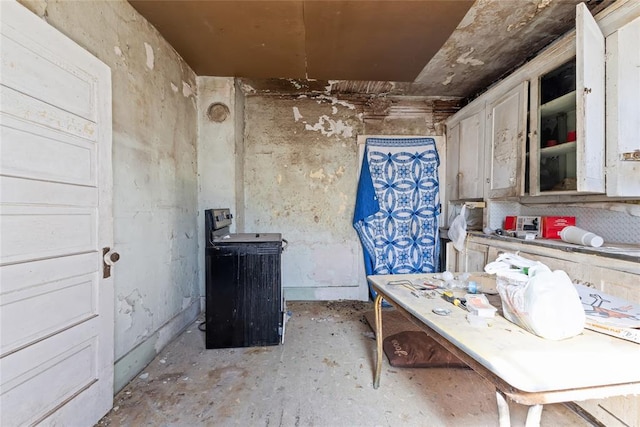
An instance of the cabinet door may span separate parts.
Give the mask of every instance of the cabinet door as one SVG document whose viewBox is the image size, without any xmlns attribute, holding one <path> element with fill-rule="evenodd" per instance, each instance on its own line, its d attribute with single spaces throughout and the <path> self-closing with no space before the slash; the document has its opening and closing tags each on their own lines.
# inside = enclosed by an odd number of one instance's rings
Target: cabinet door
<svg viewBox="0 0 640 427">
<path fill-rule="evenodd" d="M 448 242 L 446 246 L 446 270 L 452 272 L 475 272 L 484 271 L 484 268 L 487 263 L 487 257 L 489 249 L 489 246 L 480 244 L 472 243 L 467 240 L 465 243 L 465 248 L 460 253 L 455 249 L 452 242 Z"/>
<path fill-rule="evenodd" d="M 604 163 L 605 113 L 605 67 L 604 63 L 605 53 L 605 43 L 603 34 L 584 3 L 579 3 L 576 9 L 576 95 L 577 107 L 576 111 L 577 139 L 578 143 L 576 148 L 577 178 L 577 188 L 579 192 L 605 193 Z"/>
<path fill-rule="evenodd" d="M 463 265 L 458 266 L 464 272 L 482 272 L 487 262 L 488 251 L 489 247 L 487 245 L 483 245 L 467 242 L 463 253 L 464 255 L 464 260 Z"/>
<path fill-rule="evenodd" d="M 617 196 L 640 197 L 640 51 L 637 44 L 640 39 L 640 16 L 606 38 L 607 59 L 606 66 L 607 126 L 606 130 L 607 142 L 607 157 L 606 162 L 607 180 L 606 184 L 608 196 Z"/>
<path fill-rule="evenodd" d="M 458 191 L 460 199 L 479 199 L 484 198 L 484 109 L 471 116 L 462 120 L 459 125 L 459 155 L 458 178 Z"/>
<path fill-rule="evenodd" d="M 445 249 L 446 251 L 446 260 L 445 269 L 446 271 L 455 272 L 459 271 L 461 267 L 461 263 L 459 259 L 459 253 L 455 248 L 452 242 L 447 242 Z"/>
<path fill-rule="evenodd" d="M 487 113 L 488 141 L 490 153 L 486 162 L 489 173 L 489 198 L 519 196 L 523 194 L 524 180 L 524 161 L 527 114 L 528 82 L 525 81 L 497 100 L 487 105 Z"/>
<path fill-rule="evenodd" d="M 530 120 L 532 130 L 529 148 L 530 183 L 528 191 L 530 195 L 549 194 L 603 193 L 605 189 L 604 160 L 605 120 L 604 56 L 604 36 L 588 9 L 581 3 L 576 8 L 576 55 L 574 60 L 566 55 L 559 55 L 549 61 L 549 67 L 536 78 L 532 80 Z"/>
<path fill-rule="evenodd" d="M 459 200 L 459 185 L 458 180 L 459 162 L 460 140 L 460 127 L 459 123 L 452 126 L 447 129 L 446 156 L 446 184 L 445 189 L 446 194 L 445 196 L 447 201 Z"/>
</svg>

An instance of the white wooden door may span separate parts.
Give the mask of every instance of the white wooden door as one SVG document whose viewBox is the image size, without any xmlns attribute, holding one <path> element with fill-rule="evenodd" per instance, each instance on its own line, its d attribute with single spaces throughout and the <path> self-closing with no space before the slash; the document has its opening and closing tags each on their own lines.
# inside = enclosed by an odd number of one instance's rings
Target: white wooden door
<svg viewBox="0 0 640 427">
<path fill-rule="evenodd" d="M 113 399 L 113 278 L 103 278 L 102 248 L 113 244 L 111 201 L 111 79 L 108 67 L 22 6 L 12 1 L 1 1 L 0 138 L 0 400 L 0 426 L 13 426 L 38 424 L 74 426 L 92 425 L 111 408 Z"/>
<path fill-rule="evenodd" d="M 487 119 L 488 135 L 487 140 L 490 152 L 487 161 L 488 165 L 489 189 L 488 198 L 516 196 L 522 195 L 524 191 L 525 138 L 527 118 L 528 82 L 525 81 L 495 101 L 487 104 Z"/>
</svg>

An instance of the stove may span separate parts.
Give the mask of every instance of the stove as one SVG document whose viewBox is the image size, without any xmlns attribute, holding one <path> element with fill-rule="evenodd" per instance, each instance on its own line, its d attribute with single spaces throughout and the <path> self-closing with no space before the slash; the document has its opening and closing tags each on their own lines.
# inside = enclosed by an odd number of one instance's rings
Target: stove
<svg viewBox="0 0 640 427">
<path fill-rule="evenodd" d="M 205 284 L 206 300 L 206 337 L 205 344 L 207 349 L 276 345 L 283 342 L 285 306 L 282 289 L 281 276 L 281 255 L 284 241 L 280 233 L 229 233 L 233 217 L 228 208 L 205 210 L 206 242 L 205 252 L 206 280 Z"/>
</svg>

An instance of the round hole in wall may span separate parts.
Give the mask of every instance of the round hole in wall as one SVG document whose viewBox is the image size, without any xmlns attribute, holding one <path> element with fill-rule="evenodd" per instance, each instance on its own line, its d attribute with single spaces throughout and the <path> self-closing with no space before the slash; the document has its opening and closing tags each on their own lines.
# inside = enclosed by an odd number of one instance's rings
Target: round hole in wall
<svg viewBox="0 0 640 427">
<path fill-rule="evenodd" d="M 222 122 L 226 120 L 230 113 L 228 106 L 222 103 L 217 102 L 210 105 L 207 110 L 207 115 L 210 120 L 218 123 Z"/>
</svg>

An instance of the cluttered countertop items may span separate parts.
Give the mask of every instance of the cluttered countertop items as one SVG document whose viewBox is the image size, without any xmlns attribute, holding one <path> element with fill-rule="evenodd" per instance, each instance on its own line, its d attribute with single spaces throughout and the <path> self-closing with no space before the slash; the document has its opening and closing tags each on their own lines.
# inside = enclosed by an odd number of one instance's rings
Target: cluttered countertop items
<svg viewBox="0 0 640 427">
<path fill-rule="evenodd" d="M 640 244 L 621 243 L 606 241 L 600 236 L 590 231 L 576 226 L 576 217 L 572 216 L 506 216 L 503 223 L 503 227 L 495 230 L 486 228 L 482 231 L 468 231 L 469 234 L 507 241 L 530 243 L 535 245 L 568 251 L 586 253 L 636 262 L 640 262 Z M 441 230 L 441 236 L 454 240 L 451 235 L 457 235 L 451 226 L 448 230 Z"/>
</svg>

